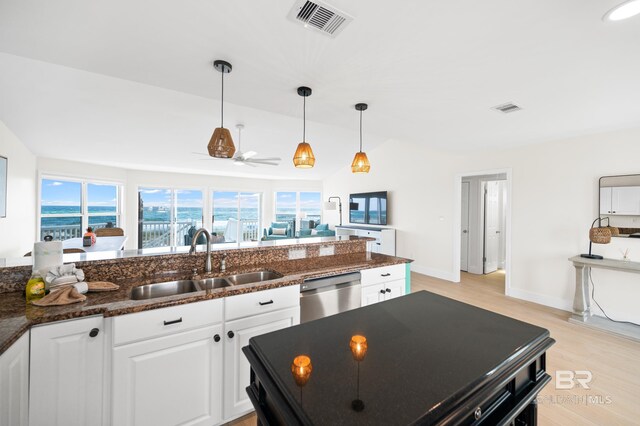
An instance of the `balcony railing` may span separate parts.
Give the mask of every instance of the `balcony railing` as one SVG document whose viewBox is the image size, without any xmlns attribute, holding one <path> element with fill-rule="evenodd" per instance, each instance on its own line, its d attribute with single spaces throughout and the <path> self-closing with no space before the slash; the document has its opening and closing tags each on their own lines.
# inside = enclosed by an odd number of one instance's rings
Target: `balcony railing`
<svg viewBox="0 0 640 426">
<path fill-rule="evenodd" d="M 140 236 L 142 243 L 142 248 L 149 248 L 171 246 L 171 222 L 167 221 L 159 221 L 157 222 L 144 222 L 142 225 L 142 232 Z M 41 228 L 40 240 L 43 240 L 45 235 L 51 235 L 54 240 L 63 240 L 81 237 L 83 234 L 82 228 L 78 225 L 55 225 Z M 242 241 L 257 241 L 260 235 L 259 222 L 256 220 L 240 220 Z M 201 225 L 195 221 L 182 221 L 176 223 L 176 239 L 175 244 L 181 246 L 191 244 L 186 237 L 191 226 L 198 228 Z M 214 226 L 214 232 L 220 236 L 224 236 L 227 230 L 226 222 L 223 227 Z M 104 228 L 108 223 L 104 223 L 92 224 L 93 229 Z"/>
</svg>

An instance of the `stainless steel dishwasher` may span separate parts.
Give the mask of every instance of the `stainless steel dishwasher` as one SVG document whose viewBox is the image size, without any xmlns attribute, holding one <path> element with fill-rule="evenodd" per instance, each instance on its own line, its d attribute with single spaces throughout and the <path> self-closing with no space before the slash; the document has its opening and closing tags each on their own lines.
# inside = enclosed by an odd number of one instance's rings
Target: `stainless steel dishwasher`
<svg viewBox="0 0 640 426">
<path fill-rule="evenodd" d="M 312 279 L 305 280 L 301 286 L 300 303 L 301 323 L 310 321 L 360 307 L 361 305 L 361 274 L 357 272 L 322 278 Z"/>
</svg>

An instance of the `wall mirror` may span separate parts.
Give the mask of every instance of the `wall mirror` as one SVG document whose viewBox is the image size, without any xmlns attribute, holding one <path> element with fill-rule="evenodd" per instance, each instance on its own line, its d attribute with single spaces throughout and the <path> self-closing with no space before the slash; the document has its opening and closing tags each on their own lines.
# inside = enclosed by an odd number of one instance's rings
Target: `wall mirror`
<svg viewBox="0 0 640 426">
<path fill-rule="evenodd" d="M 599 213 L 601 218 L 608 218 L 610 225 L 619 228 L 620 232 L 620 237 L 631 237 L 640 238 L 640 174 L 633 175 L 604 176 L 599 179 Z"/>
</svg>

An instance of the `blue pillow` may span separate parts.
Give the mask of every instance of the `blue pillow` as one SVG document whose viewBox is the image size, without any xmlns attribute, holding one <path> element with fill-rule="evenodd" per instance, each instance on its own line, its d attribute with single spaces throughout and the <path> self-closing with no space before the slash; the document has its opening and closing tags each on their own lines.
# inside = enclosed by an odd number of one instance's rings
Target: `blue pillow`
<svg viewBox="0 0 640 426">
<path fill-rule="evenodd" d="M 288 223 L 284 222 L 272 222 L 271 224 L 271 228 L 288 228 Z"/>
<path fill-rule="evenodd" d="M 300 230 L 299 235 L 302 236 L 310 236 L 311 234 L 311 229 L 302 229 L 304 230 Z"/>
<path fill-rule="evenodd" d="M 327 231 L 329 225 L 327 224 L 319 224 L 314 228 L 318 231 Z"/>
</svg>

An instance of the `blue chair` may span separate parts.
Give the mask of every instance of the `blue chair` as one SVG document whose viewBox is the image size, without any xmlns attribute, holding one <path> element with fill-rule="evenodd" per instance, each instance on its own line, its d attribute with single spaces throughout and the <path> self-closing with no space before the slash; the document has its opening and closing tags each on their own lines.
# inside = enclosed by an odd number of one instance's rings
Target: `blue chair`
<svg viewBox="0 0 640 426">
<path fill-rule="evenodd" d="M 289 223 L 285 222 L 272 222 L 270 227 L 263 230 L 263 240 L 274 240 L 281 239 L 292 238 L 292 229 Z M 284 229 L 284 234 L 279 234 L 281 233 L 275 234 L 274 232 L 274 228 L 279 230 Z"/>
</svg>

